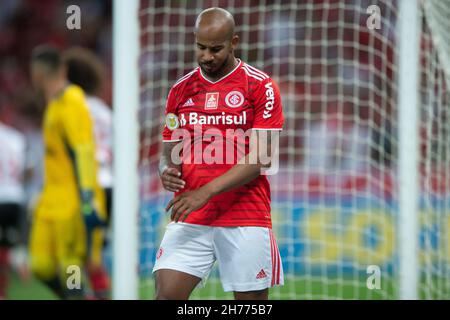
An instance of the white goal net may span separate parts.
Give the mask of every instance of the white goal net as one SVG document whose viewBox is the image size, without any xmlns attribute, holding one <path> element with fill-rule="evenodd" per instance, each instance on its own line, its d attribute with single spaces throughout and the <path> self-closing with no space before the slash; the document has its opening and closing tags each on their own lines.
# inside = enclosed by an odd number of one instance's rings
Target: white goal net
<svg viewBox="0 0 450 320">
<path fill-rule="evenodd" d="M 420 223 L 421 227 L 420 240 L 420 254 L 419 258 L 420 270 L 420 280 L 419 284 L 420 296 L 427 299 L 450 299 L 450 33 L 450 0 L 440 1 L 430 0 L 423 2 L 423 20 L 420 57 L 421 61 L 420 78 L 420 118 L 420 140 L 421 206 Z"/>
<path fill-rule="evenodd" d="M 273 226 L 282 257 L 285 274 L 285 285 L 271 290 L 270 297 L 276 299 L 399 299 L 398 275 L 399 271 L 399 189 L 406 187 L 398 184 L 398 81 L 399 37 L 397 25 L 399 10 L 398 1 L 382 0 L 303 0 L 299 1 L 211 0 L 141 0 L 139 12 L 141 49 L 140 56 L 140 160 L 139 269 L 141 298 L 152 298 L 154 291 L 152 269 L 156 253 L 168 219 L 164 209 L 172 194 L 162 189 L 157 170 L 161 148 L 161 133 L 165 102 L 169 89 L 178 79 L 196 66 L 193 26 L 197 15 L 205 8 L 216 6 L 229 10 L 234 16 L 240 41 L 236 56 L 271 75 L 279 85 L 284 106 L 285 124 L 280 141 L 280 171 L 270 178 Z M 419 199 L 410 199 L 419 202 L 419 280 L 420 298 L 450 298 L 450 68 L 450 1 L 431 1 L 423 0 L 419 9 L 422 19 L 420 42 L 419 86 L 417 92 L 420 107 L 419 152 Z M 194 291 L 193 298 L 219 299 L 233 297 L 229 293 L 224 295 L 216 268 L 209 277 L 206 287 Z"/>
</svg>

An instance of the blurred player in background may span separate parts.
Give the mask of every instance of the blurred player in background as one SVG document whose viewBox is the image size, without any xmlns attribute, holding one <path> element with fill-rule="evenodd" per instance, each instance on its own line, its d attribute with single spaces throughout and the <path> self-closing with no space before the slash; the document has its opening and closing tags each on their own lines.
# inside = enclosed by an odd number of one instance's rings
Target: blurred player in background
<svg viewBox="0 0 450 320">
<path fill-rule="evenodd" d="M 23 238 L 23 233 L 21 229 L 24 223 L 25 215 L 25 205 L 24 180 L 26 164 L 25 158 L 26 148 L 25 137 L 18 131 L 4 124 L 0 123 L 0 299 L 6 299 L 6 291 L 8 284 L 8 280 L 11 263 L 11 250 L 13 246 L 19 245 Z"/>
<path fill-rule="evenodd" d="M 61 298 L 82 298 L 84 294 L 83 286 L 67 287 L 68 267 L 77 266 L 83 271 L 86 262 L 101 264 L 101 251 L 103 239 L 103 232 L 101 227 L 105 225 L 106 217 L 104 194 L 97 181 L 97 163 L 95 159 L 95 146 L 93 125 L 82 89 L 68 82 L 66 68 L 58 50 L 49 46 L 40 46 L 33 50 L 31 61 L 31 75 L 33 85 L 45 98 L 47 104 L 43 122 L 43 131 L 45 151 L 44 164 L 44 185 L 33 218 L 30 242 L 31 267 L 34 274 Z"/>
<path fill-rule="evenodd" d="M 187 299 L 200 281 L 205 280 L 217 259 L 224 291 L 233 291 L 236 299 L 268 299 L 268 288 L 283 284 L 283 270 L 279 252 L 272 230 L 270 206 L 270 187 L 267 179 L 260 171 L 268 165 L 260 161 L 262 154 L 270 156 L 271 140 L 260 138 L 272 131 L 276 132 L 282 130 L 284 120 L 278 87 L 268 75 L 236 58 L 234 52 L 240 38 L 234 33 L 235 24 L 231 13 L 219 8 L 212 8 L 204 11 L 198 16 L 195 27 L 196 50 L 199 66 L 176 82 L 169 93 L 166 105 L 166 125 L 163 131 L 163 151 L 160 164 L 160 177 L 165 188 L 175 193 L 175 197 L 168 204 L 166 210 L 172 210 L 171 219 L 158 252 L 154 269 L 156 280 L 156 299 Z M 228 130 L 251 132 L 254 143 L 246 142 L 244 154 L 232 163 L 209 163 L 212 153 L 205 159 L 211 144 L 195 136 L 198 127 L 202 130 L 211 129 L 225 141 L 233 146 L 233 156 L 240 151 L 234 140 L 228 140 Z M 172 156 L 173 148 L 181 141 L 190 145 L 194 140 L 194 152 L 185 152 L 181 166 L 174 163 Z M 189 137 L 172 136 L 179 127 L 182 133 L 188 132 Z M 249 163 L 249 159 L 256 159 L 255 163 Z M 196 149 L 200 149 L 201 154 L 195 153 Z M 223 155 L 225 151 L 214 151 Z"/>
<path fill-rule="evenodd" d="M 104 190 L 106 198 L 107 222 L 109 226 L 111 214 L 112 192 L 112 111 L 98 95 L 100 91 L 102 83 L 104 71 L 104 66 L 98 57 L 93 52 L 80 47 L 67 50 L 64 54 L 64 60 L 67 67 L 68 78 L 70 82 L 79 86 L 83 89 L 86 94 L 86 101 L 90 111 L 94 124 L 94 130 L 96 146 L 96 158 L 99 164 L 98 177 L 99 184 Z M 109 282 L 105 267 L 98 264 L 90 265 L 88 269 L 95 295 L 99 298 L 105 297 L 110 286 L 106 286 Z"/>
</svg>

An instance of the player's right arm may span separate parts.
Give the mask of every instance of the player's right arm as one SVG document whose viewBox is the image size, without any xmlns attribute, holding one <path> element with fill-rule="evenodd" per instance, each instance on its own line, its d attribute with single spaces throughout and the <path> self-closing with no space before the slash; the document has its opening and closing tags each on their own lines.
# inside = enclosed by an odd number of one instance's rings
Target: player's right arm
<svg viewBox="0 0 450 320">
<path fill-rule="evenodd" d="M 181 141 L 172 139 L 172 131 L 168 127 L 166 120 L 165 126 L 162 133 L 163 137 L 163 147 L 162 154 L 160 158 L 159 169 L 159 174 L 163 185 L 166 190 L 173 192 L 177 192 L 184 187 L 185 183 L 181 178 L 181 164 L 175 164 L 172 160 L 172 149 Z M 167 115 L 171 113 L 176 115 L 176 99 L 175 88 L 172 88 L 169 93 L 166 104 L 165 114 L 167 120 Z"/>
<path fill-rule="evenodd" d="M 163 149 L 162 154 L 160 159 L 159 170 L 161 181 L 165 189 L 172 192 L 177 192 L 184 187 L 185 183 L 181 178 L 180 180 L 181 172 L 181 165 L 174 164 L 171 160 L 171 155 L 173 147 L 179 142 L 163 142 Z"/>
</svg>

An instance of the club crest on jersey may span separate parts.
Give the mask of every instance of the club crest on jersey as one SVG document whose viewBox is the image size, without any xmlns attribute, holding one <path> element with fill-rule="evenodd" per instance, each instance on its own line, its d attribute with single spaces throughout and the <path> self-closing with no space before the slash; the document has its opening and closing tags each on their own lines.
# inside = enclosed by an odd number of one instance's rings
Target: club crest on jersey
<svg viewBox="0 0 450 320">
<path fill-rule="evenodd" d="M 179 123 L 178 116 L 172 113 L 168 113 L 166 116 L 165 122 L 168 129 L 172 131 L 178 128 L 179 127 Z"/>
<path fill-rule="evenodd" d="M 238 91 L 232 91 L 228 93 L 225 98 L 225 102 L 229 108 L 237 108 L 241 106 L 244 102 L 244 97 L 242 93 Z"/>
<path fill-rule="evenodd" d="M 207 110 L 213 110 L 218 108 L 219 93 L 218 92 L 214 92 L 212 93 L 206 93 L 205 104 L 204 109 Z"/>
</svg>

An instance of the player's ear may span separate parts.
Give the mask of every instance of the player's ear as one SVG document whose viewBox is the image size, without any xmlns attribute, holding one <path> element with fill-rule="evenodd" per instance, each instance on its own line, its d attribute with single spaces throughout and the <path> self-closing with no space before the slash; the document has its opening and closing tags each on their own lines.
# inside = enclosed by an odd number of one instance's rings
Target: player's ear
<svg viewBox="0 0 450 320">
<path fill-rule="evenodd" d="M 236 49 L 237 46 L 239 42 L 239 37 L 238 35 L 234 35 L 232 38 L 231 43 L 231 47 L 232 45 L 233 50 Z"/>
</svg>

